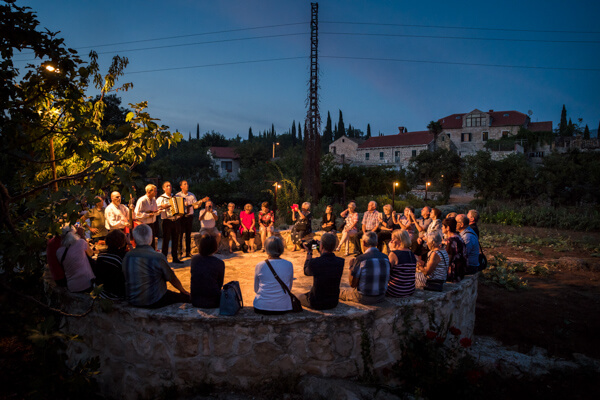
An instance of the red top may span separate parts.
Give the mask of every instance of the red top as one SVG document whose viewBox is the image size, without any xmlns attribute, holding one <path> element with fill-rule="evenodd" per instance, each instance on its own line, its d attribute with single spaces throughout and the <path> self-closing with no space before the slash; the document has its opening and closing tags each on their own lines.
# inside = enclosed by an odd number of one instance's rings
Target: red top
<svg viewBox="0 0 600 400">
<path fill-rule="evenodd" d="M 47 241 L 47 245 L 46 252 L 48 267 L 52 276 L 55 281 L 64 280 L 65 278 L 65 272 L 59 261 L 57 257 L 57 251 L 61 246 L 61 239 L 59 236 L 55 236 Z"/>
<path fill-rule="evenodd" d="M 255 217 L 254 213 L 247 213 L 245 210 L 240 212 L 240 233 L 243 233 L 243 227 L 245 227 L 248 231 L 252 232 L 256 232 L 256 228 L 255 227 L 251 229 L 252 223 L 255 219 Z"/>
</svg>

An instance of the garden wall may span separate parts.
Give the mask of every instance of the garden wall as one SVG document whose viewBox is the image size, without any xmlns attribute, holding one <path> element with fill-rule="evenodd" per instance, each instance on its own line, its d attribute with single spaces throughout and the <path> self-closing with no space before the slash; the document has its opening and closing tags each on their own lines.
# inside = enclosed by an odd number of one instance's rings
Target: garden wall
<svg viewBox="0 0 600 400">
<path fill-rule="evenodd" d="M 473 337 L 477 291 L 477 276 L 472 276 L 457 284 L 447 284 L 442 293 L 418 291 L 408 299 L 388 299 L 379 306 L 371 307 L 342 302 L 336 309 L 324 312 L 305 309 L 303 313 L 280 316 L 262 316 L 254 313 L 251 307 L 246 307 L 233 317 L 218 316 L 218 310 L 197 309 L 189 305 L 175 305 L 156 310 L 138 309 L 117 301 L 110 312 L 102 312 L 98 306 L 84 318 L 65 318 L 62 329 L 64 333 L 81 335 L 82 341 L 71 341 L 68 348 L 69 362 L 74 365 L 79 361 L 99 356 L 102 371 L 97 376 L 102 392 L 112 397 L 132 399 L 156 397 L 174 386 L 180 389 L 193 388 L 209 382 L 246 386 L 259 383 L 269 378 L 310 374 L 326 377 L 348 378 L 363 374 L 366 369 L 376 371 L 393 365 L 400 357 L 402 332 L 409 324 L 421 333 L 430 328 L 431 316 L 438 323 L 449 323 L 463 331 L 461 336 Z M 52 295 L 69 313 L 85 312 L 91 300 L 89 296 L 69 293 L 57 288 L 51 288 Z"/>
</svg>

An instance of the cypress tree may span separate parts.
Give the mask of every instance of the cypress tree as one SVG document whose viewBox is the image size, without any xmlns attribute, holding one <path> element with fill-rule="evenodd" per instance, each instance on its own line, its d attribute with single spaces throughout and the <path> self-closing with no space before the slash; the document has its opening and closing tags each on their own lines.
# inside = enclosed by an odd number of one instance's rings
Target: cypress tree
<svg viewBox="0 0 600 400">
<path fill-rule="evenodd" d="M 274 124 L 272 124 L 272 129 L 271 127 L 272 134 L 272 138 L 274 139 L 276 138 L 276 134 L 274 126 Z"/>
<path fill-rule="evenodd" d="M 298 139 L 301 143 L 302 141 L 302 131 L 301 126 L 299 121 L 298 124 Z"/>
<path fill-rule="evenodd" d="M 331 119 L 330 113 L 328 110 L 326 126 L 323 135 L 324 142 L 327 144 L 331 143 L 333 140 L 332 122 Z"/>
<path fill-rule="evenodd" d="M 336 139 L 344 135 L 345 133 L 345 129 L 342 112 L 340 108 L 339 113 L 339 118 L 337 126 Z"/>
<path fill-rule="evenodd" d="M 292 136 L 292 144 L 294 145 L 296 144 L 297 136 L 296 137 L 297 133 L 296 130 L 295 119 L 292 124 L 291 132 Z"/>
<path fill-rule="evenodd" d="M 371 128 L 369 123 L 367 126 L 367 130 L 366 137 L 367 139 L 371 137 Z"/>
<path fill-rule="evenodd" d="M 191 141 L 191 130 L 189 133 L 188 142 Z"/>
<path fill-rule="evenodd" d="M 248 136 L 248 141 L 252 141 L 254 137 L 251 126 L 249 129 Z"/>
<path fill-rule="evenodd" d="M 584 140 L 585 139 L 590 139 L 590 131 L 588 126 L 586 123 L 583 135 Z"/>
<path fill-rule="evenodd" d="M 196 138 L 198 141 L 200 138 L 200 132 L 199 123 L 197 123 Z"/>
<path fill-rule="evenodd" d="M 565 105 L 563 103 L 563 108 L 562 108 L 560 121 L 559 126 L 559 135 L 562 136 L 566 136 L 568 127 L 567 122 L 567 113 Z"/>
</svg>

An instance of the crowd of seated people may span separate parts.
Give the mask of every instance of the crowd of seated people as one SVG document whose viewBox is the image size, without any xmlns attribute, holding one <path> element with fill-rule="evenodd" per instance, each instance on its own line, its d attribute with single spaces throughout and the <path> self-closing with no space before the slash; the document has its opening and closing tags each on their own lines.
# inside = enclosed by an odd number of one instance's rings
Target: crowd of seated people
<svg viewBox="0 0 600 400">
<path fill-rule="evenodd" d="M 216 256 L 222 236 L 228 242 L 230 253 L 240 249 L 246 252 L 256 252 L 255 237 L 258 229 L 266 259 L 255 266 L 254 289 L 256 293 L 253 304 L 256 313 L 270 315 L 292 312 L 292 303 L 282 284 L 291 292 L 295 271 L 291 262 L 282 258 L 285 247 L 281 238 L 274 234 L 275 217 L 267 202 L 262 203 L 257 217 L 248 203 L 238 215 L 232 202 L 220 218 L 207 196 L 199 201 L 188 189 L 187 181 L 181 181 L 181 191 L 173 196 L 170 182 L 163 183 L 163 194 L 157 198 L 157 188 L 153 185 L 146 186 L 144 196 L 125 207 L 118 192 L 111 192 L 109 205 L 103 197 L 95 197 L 94 207 L 82 214 L 87 230 L 69 226 L 48 241 L 47 252 L 49 270 L 56 283 L 75 293 L 91 291 L 94 286 L 103 285 L 101 296 L 113 300 L 125 300 L 136 307 L 157 308 L 176 303 L 188 303 L 201 308 L 218 308 L 225 274 L 225 263 Z M 327 205 L 320 223 L 321 240 L 308 247 L 305 240 L 312 231 L 311 204 L 307 202 L 292 208 L 293 227 L 290 234 L 294 248 L 306 251 L 304 274 L 313 277 L 313 285 L 309 291 L 298 296 L 302 306 L 318 310 L 334 309 L 340 300 L 370 305 L 379 303 L 386 297 L 404 297 L 412 295 L 416 289 L 438 290 L 446 281 L 455 282 L 479 271 L 480 247 L 477 210 L 471 210 L 466 214 L 449 213 L 444 220 L 438 208 L 422 207 L 419 219 L 412 207 L 406 207 L 400 216 L 387 203 L 379 213 L 376 201 L 370 201 L 360 220 L 355 201 L 339 214 L 344 225 L 337 227 L 332 205 Z M 197 242 L 199 254 L 191 257 L 191 273 L 190 290 L 185 289 L 169 264 L 167 256 L 170 248 L 173 263 L 181 263 L 178 245 L 183 244 L 183 235 L 187 235 L 185 244 L 186 256 L 191 256 L 190 218 L 203 202 L 206 206 L 199 211 L 200 236 Z M 346 256 L 350 255 L 348 243 L 353 243 L 354 253 L 348 264 L 348 288 L 340 288 L 346 260 L 334 254 L 343 251 Z M 182 196 L 185 209 L 183 215 L 175 215 L 170 199 Z M 163 242 L 161 252 L 157 250 L 158 215 L 162 220 Z M 93 244 L 103 241 L 107 249 L 93 259 Z M 179 292 L 167 290 L 167 282 L 171 283 Z M 320 255 L 313 258 L 316 249 Z M 338 230 L 342 236 L 338 243 Z M 221 229 L 216 228 L 220 219 Z"/>
</svg>

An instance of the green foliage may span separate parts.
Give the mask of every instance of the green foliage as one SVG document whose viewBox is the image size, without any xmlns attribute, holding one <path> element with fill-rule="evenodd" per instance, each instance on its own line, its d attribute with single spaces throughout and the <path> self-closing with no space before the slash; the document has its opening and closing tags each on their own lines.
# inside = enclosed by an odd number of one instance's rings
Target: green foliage
<svg viewBox="0 0 600 400">
<path fill-rule="evenodd" d="M 485 144 L 486 149 L 497 151 L 510 151 L 515 149 L 515 143 L 523 144 L 524 150 L 525 152 L 534 151 L 541 145 L 551 145 L 554 141 L 557 135 L 553 132 L 533 132 L 524 128 L 520 128 L 519 132 L 515 135 L 511 136 L 503 137 L 499 139 L 489 139 Z"/>
<path fill-rule="evenodd" d="M 509 291 L 513 291 L 526 288 L 528 283 L 516 274 L 518 266 L 513 265 L 501 254 L 496 254 L 493 259 L 489 261 L 489 266 L 486 270 L 482 271 L 483 282 L 486 284 L 492 284 L 506 289 Z"/>
<path fill-rule="evenodd" d="M 429 190 L 436 191 L 441 191 L 445 200 L 449 199 L 450 191 L 454 184 L 459 181 L 462 161 L 459 155 L 453 151 L 445 149 L 438 149 L 432 152 L 426 151 L 420 152 L 417 156 L 412 158 L 408 168 L 409 174 L 409 182 L 413 185 L 422 185 L 428 182 L 433 183 Z"/>
</svg>

